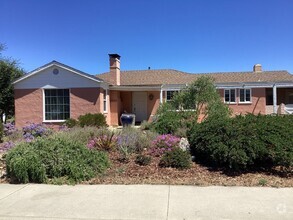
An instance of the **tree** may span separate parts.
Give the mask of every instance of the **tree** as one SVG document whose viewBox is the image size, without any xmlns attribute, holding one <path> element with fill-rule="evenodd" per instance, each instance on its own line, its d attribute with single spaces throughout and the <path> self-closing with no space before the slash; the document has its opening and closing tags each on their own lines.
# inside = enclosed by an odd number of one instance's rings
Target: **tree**
<svg viewBox="0 0 293 220">
<path fill-rule="evenodd" d="M 14 94 L 12 82 L 17 78 L 23 75 L 24 71 L 20 68 L 17 62 L 17 61 L 8 58 L 0 57 L 0 119 L 2 123 L 3 121 L 3 117 L 4 113 L 7 117 L 12 117 L 14 114 Z M 4 45 L 0 43 L 0 52 L 4 50 Z"/>
<path fill-rule="evenodd" d="M 228 118 L 230 115 L 230 111 L 228 107 L 222 101 L 219 94 L 214 85 L 212 78 L 203 76 L 199 78 L 184 89 L 174 95 L 171 101 L 163 103 L 158 110 L 157 115 L 157 119 L 154 123 L 154 129 L 159 133 L 169 133 L 176 134 L 181 129 L 185 130 L 188 129 L 189 125 L 193 123 L 204 120 L 209 119 Z"/>
<path fill-rule="evenodd" d="M 230 111 L 228 107 L 223 103 L 211 77 L 202 76 L 192 83 L 185 89 L 176 94 L 173 98 L 172 102 L 174 107 L 178 109 L 178 108 L 184 110 L 189 109 L 195 109 L 193 115 L 197 120 L 201 114 L 203 120 L 209 117 L 226 117 L 230 116 Z"/>
</svg>

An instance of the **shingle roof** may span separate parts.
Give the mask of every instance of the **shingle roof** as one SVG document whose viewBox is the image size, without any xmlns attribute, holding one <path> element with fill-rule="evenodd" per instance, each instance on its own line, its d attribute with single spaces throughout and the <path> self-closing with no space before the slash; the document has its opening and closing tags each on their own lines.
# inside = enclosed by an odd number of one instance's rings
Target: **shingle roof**
<svg viewBox="0 0 293 220">
<path fill-rule="evenodd" d="M 121 85 L 127 86 L 134 85 L 151 85 L 174 84 L 187 84 L 195 80 L 201 76 L 210 76 L 215 79 L 215 83 L 227 83 L 262 82 L 293 82 L 293 75 L 292 75 L 286 71 L 273 71 L 251 72 L 228 72 L 208 73 L 192 74 L 179 71 L 171 69 L 162 69 L 158 70 L 143 70 L 125 71 L 121 71 Z M 103 80 L 112 84 L 109 73 L 95 75 Z"/>
</svg>

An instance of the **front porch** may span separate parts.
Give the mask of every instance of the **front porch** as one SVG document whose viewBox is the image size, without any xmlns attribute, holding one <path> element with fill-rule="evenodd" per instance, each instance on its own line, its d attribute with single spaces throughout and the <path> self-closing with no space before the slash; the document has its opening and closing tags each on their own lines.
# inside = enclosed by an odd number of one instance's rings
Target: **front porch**
<svg viewBox="0 0 293 220">
<path fill-rule="evenodd" d="M 266 114 L 292 114 L 293 112 L 293 87 L 279 87 L 275 86 L 272 88 L 266 88 Z"/>
</svg>

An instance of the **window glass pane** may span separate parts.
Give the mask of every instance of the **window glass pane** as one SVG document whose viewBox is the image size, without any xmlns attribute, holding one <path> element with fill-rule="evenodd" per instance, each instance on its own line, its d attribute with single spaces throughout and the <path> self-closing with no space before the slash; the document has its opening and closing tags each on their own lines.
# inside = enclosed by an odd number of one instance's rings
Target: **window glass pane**
<svg viewBox="0 0 293 220">
<path fill-rule="evenodd" d="M 240 89 L 240 102 L 244 102 L 245 101 L 244 96 L 244 89 Z"/>
<path fill-rule="evenodd" d="M 250 91 L 250 89 L 246 89 L 246 101 L 249 102 L 251 101 L 251 97 L 249 96 L 251 96 Z"/>
<path fill-rule="evenodd" d="M 66 119 L 70 118 L 70 117 L 69 113 L 64 113 L 64 119 Z"/>
<path fill-rule="evenodd" d="M 48 113 L 46 113 L 45 116 L 45 120 L 51 120 L 51 115 Z"/>
<path fill-rule="evenodd" d="M 50 104 L 50 98 L 49 97 L 45 97 L 45 104 Z"/>
<path fill-rule="evenodd" d="M 172 100 L 172 99 L 175 94 L 176 93 L 179 91 L 167 91 L 167 95 L 166 100 L 168 101 Z"/>
<path fill-rule="evenodd" d="M 69 97 L 69 89 L 64 89 L 64 95 L 65 97 Z"/>
<path fill-rule="evenodd" d="M 229 90 L 225 90 L 225 102 L 230 102 L 230 97 Z"/>
<path fill-rule="evenodd" d="M 103 107 L 104 111 L 107 111 L 106 105 L 106 101 L 103 102 Z"/>
<path fill-rule="evenodd" d="M 62 90 L 56 89 L 51 89 L 49 90 L 45 90 L 45 120 L 61 120 L 68 119 L 70 116 L 69 111 L 70 113 L 69 98 L 69 90 L 67 89 L 60 89 Z"/>
<path fill-rule="evenodd" d="M 235 94 L 236 96 L 235 90 L 236 89 L 231 89 L 230 92 L 230 102 L 235 102 L 236 101 Z"/>
<path fill-rule="evenodd" d="M 69 112 L 69 105 L 64 105 L 64 110 L 65 112 Z"/>
<path fill-rule="evenodd" d="M 55 90 L 51 90 L 51 96 L 57 96 L 57 91 Z"/>
<path fill-rule="evenodd" d="M 48 95 L 49 97 L 51 93 L 49 92 L 52 90 L 45 90 L 45 94 L 46 98 Z"/>
<path fill-rule="evenodd" d="M 63 101 L 64 97 L 62 96 L 63 97 L 59 97 L 57 98 L 58 104 L 63 104 Z"/>
<path fill-rule="evenodd" d="M 57 94 L 59 97 L 63 97 L 64 95 L 64 90 L 63 89 L 59 89 L 58 91 L 57 89 Z"/>
<path fill-rule="evenodd" d="M 57 104 L 57 98 L 55 97 L 51 97 L 51 103 L 49 104 Z"/>
<path fill-rule="evenodd" d="M 64 97 L 64 104 L 68 104 L 69 106 L 69 97 Z"/>
</svg>

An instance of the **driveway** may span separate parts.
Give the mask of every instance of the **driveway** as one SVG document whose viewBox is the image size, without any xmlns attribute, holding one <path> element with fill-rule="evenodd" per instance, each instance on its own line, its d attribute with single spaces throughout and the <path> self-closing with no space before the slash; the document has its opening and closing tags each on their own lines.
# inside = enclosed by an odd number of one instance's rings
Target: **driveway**
<svg viewBox="0 0 293 220">
<path fill-rule="evenodd" d="M 0 219 L 73 219 L 137 219 L 141 220 L 146 219 L 172 219 L 176 220 L 185 219 L 199 220 L 209 219 L 293 219 L 293 188 L 232 187 L 207 187 L 185 186 L 151 185 L 88 185 L 64 186 L 30 184 L 26 185 L 18 185 L 0 184 Z"/>
</svg>

